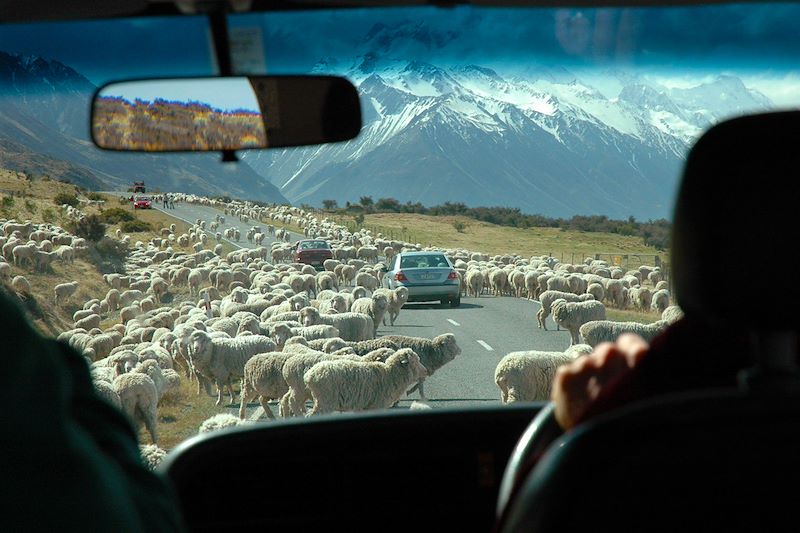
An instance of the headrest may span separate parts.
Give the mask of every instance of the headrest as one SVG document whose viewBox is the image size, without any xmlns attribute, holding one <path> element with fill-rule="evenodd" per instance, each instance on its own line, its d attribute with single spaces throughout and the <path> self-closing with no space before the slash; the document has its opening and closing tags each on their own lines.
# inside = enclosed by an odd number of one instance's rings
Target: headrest
<svg viewBox="0 0 800 533">
<path fill-rule="evenodd" d="M 674 210 L 671 260 L 675 297 L 687 316 L 704 319 L 715 324 L 765 330 L 799 329 L 800 323 L 800 284 L 794 279 L 795 249 L 800 243 L 800 193 L 800 111 L 758 114 L 734 119 L 715 125 L 696 142 L 688 157 Z"/>
</svg>

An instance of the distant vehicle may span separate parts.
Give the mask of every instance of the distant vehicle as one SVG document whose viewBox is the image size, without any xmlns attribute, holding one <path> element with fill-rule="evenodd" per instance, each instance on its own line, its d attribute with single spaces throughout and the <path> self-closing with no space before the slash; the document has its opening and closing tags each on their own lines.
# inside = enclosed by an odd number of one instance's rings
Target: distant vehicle
<svg viewBox="0 0 800 533">
<path fill-rule="evenodd" d="M 150 209 L 152 206 L 152 199 L 147 196 L 139 196 L 134 198 L 134 209 Z"/>
<path fill-rule="evenodd" d="M 133 189 L 133 193 L 146 193 L 145 182 L 141 181 L 142 182 L 134 182 Z"/>
<path fill-rule="evenodd" d="M 449 302 L 451 307 L 458 307 L 460 303 L 460 281 L 458 275 L 453 266 L 444 254 L 437 252 L 404 252 L 396 256 L 388 272 L 384 275 L 382 283 L 383 287 L 393 289 L 400 286 L 405 286 L 409 291 L 409 301 L 421 302 L 439 300 L 443 306 Z"/>
<path fill-rule="evenodd" d="M 318 270 L 323 270 L 323 261 L 334 258 L 330 245 L 327 241 L 318 239 L 308 239 L 297 241 L 293 254 L 293 261 L 299 263 L 309 264 L 313 266 Z"/>
</svg>

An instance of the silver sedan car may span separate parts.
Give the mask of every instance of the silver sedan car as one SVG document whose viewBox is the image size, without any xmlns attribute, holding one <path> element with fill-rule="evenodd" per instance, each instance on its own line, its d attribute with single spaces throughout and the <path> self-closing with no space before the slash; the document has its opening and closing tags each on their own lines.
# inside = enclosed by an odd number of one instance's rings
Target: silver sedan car
<svg viewBox="0 0 800 533">
<path fill-rule="evenodd" d="M 443 304 L 449 303 L 453 307 L 460 306 L 460 280 L 457 272 L 446 256 L 440 252 L 405 252 L 397 255 L 383 278 L 383 287 L 393 289 L 399 286 L 403 286 L 409 289 L 409 301 L 421 302 L 438 300 Z"/>
</svg>

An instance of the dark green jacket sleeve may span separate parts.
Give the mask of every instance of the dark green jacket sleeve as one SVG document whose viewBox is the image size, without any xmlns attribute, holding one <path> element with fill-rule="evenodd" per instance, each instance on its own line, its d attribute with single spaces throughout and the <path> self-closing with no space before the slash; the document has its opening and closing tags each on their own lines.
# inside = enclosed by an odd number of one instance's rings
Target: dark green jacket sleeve
<svg viewBox="0 0 800 533">
<path fill-rule="evenodd" d="M 29 326 L 21 310 L 5 296 L 0 296 L 0 328 L 4 342 L 0 372 L 1 429 L 0 478 L 0 531 L 183 531 L 176 500 L 165 480 L 147 469 L 140 459 L 136 434 L 123 414 L 100 398 L 94 391 L 85 359 L 64 344 L 42 337 Z"/>
</svg>

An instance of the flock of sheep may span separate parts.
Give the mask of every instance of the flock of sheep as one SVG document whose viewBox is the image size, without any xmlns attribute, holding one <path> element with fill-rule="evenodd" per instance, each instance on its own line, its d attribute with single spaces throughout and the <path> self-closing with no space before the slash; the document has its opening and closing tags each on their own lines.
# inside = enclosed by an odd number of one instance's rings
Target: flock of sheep
<svg viewBox="0 0 800 533">
<path fill-rule="evenodd" d="M 224 412 L 204 422 L 201 432 L 246 422 L 247 404 L 257 398 L 268 418 L 275 418 L 268 401 L 276 401 L 278 417 L 388 408 L 416 390 L 424 401 L 424 380 L 461 353 L 453 334 L 447 333 L 431 339 L 398 335 L 377 336 L 379 323 L 393 325 L 408 297 L 408 290 L 380 288 L 385 265 L 400 251 L 428 249 L 418 244 L 389 240 L 364 230 L 353 233 L 336 223 L 292 206 L 263 207 L 236 201 L 227 203 L 198 196 L 177 194 L 178 201 L 213 206 L 220 210 L 212 221 L 196 220 L 187 232 L 179 234 L 175 225 L 162 229 L 158 238 L 133 243 L 118 230 L 113 237 L 132 245 L 124 273 L 106 275 L 107 293 L 86 302 L 73 316 L 74 326 L 57 336 L 86 356 L 97 391 L 148 431 L 154 445 L 158 442 L 157 405 L 177 391 L 183 379 L 196 382 L 198 394 L 215 394 L 220 407 L 227 392 L 231 405 L 237 401 L 233 385 L 239 384 L 239 417 Z M 457 249 L 444 249 L 460 277 L 464 296 L 505 295 L 540 300 L 536 324 L 545 329 L 548 315 L 571 334 L 572 344 L 565 352 L 513 352 L 501 360 L 494 375 L 503 403 L 547 399 L 555 368 L 628 330 L 650 338 L 681 314 L 677 306 L 669 306 L 669 292 L 658 268 L 645 266 L 627 272 L 597 260 L 569 266 L 549 257 L 497 256 Z M 53 225 L 3 221 L 2 255 L 17 266 L 36 269 L 52 260 L 71 261 L 86 249 L 86 242 Z M 319 273 L 311 266 L 290 262 L 290 235 L 279 224 L 299 226 L 307 236 L 329 240 L 334 256 Z M 605 306 L 660 311 L 663 319 L 650 325 L 606 320 Z M 223 253 L 222 238 L 239 242 L 240 230 L 225 226 L 228 216 L 252 225 L 244 237 L 254 246 Z M 10 265 L 0 261 L 0 275 L 22 298 L 31 294 L 30 285 L 22 275 L 9 280 Z M 54 290 L 54 304 L 64 307 L 77 291 L 79 282 L 59 283 Z M 146 460 L 157 462 L 164 452 L 155 445 L 142 448 Z M 82 217 L 80 210 L 64 207 L 68 217 Z M 262 245 L 267 234 L 276 240 L 269 247 Z"/>
</svg>

